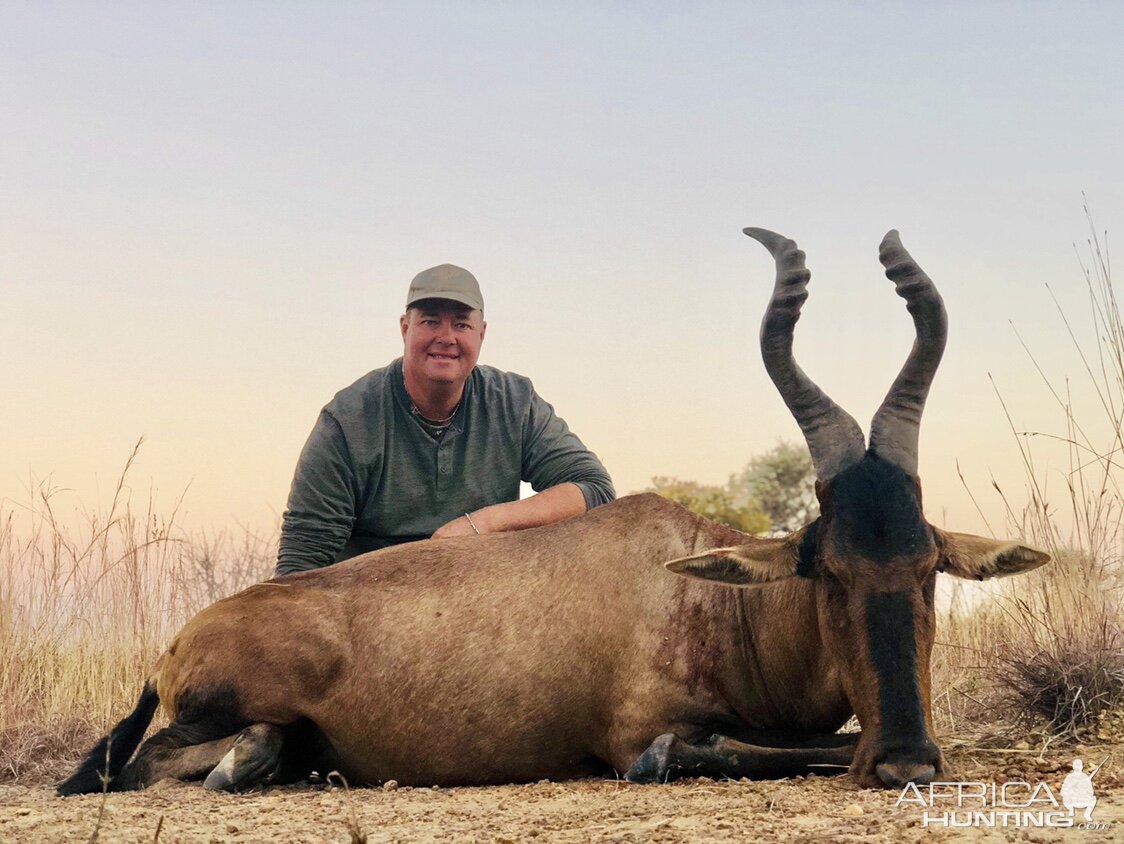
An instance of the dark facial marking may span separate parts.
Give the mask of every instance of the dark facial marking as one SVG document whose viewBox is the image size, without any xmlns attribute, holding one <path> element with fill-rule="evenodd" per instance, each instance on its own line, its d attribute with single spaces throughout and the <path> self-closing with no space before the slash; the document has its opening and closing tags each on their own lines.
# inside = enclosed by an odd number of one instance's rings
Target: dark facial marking
<svg viewBox="0 0 1124 844">
<path fill-rule="evenodd" d="M 879 687 L 879 709 L 883 743 L 890 746 L 915 743 L 917 739 L 927 735 L 922 706 L 919 680 L 913 606 L 909 596 L 902 593 L 883 593 L 869 596 L 864 607 L 868 644 Z"/>
<path fill-rule="evenodd" d="M 841 473 L 832 481 L 831 498 L 832 531 L 837 546 L 878 564 L 885 564 L 895 558 L 923 555 L 933 548 L 933 540 L 923 517 L 914 479 L 900 468 L 868 451 L 861 462 Z"/>
</svg>

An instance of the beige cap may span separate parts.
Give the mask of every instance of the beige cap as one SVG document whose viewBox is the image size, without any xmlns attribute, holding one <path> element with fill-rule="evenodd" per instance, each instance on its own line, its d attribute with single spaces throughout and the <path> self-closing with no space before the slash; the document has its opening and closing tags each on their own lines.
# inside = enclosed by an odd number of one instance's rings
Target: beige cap
<svg viewBox="0 0 1124 844">
<path fill-rule="evenodd" d="M 443 264 L 425 270 L 416 275 L 410 285 L 407 298 L 406 308 L 423 299 L 445 299 L 458 302 L 478 310 L 483 310 L 483 299 L 477 280 L 469 271 L 451 264 Z"/>
</svg>

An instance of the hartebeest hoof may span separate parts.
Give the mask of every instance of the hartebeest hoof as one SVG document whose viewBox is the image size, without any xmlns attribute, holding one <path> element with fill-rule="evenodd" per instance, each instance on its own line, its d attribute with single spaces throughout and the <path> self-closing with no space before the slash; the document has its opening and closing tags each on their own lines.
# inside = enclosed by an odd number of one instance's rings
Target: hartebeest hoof
<svg viewBox="0 0 1124 844">
<path fill-rule="evenodd" d="M 670 732 L 657 737 L 647 749 L 632 765 L 626 774 L 625 779 L 630 782 L 641 784 L 664 782 L 668 780 L 672 765 L 671 760 L 673 746 L 679 742 L 679 738 Z"/>
<path fill-rule="evenodd" d="M 239 734 L 230 750 L 207 776 L 203 784 L 205 788 L 213 790 L 237 791 L 267 784 L 276 772 L 279 764 L 283 740 L 283 731 L 276 725 L 260 723 L 246 728 Z"/>
</svg>

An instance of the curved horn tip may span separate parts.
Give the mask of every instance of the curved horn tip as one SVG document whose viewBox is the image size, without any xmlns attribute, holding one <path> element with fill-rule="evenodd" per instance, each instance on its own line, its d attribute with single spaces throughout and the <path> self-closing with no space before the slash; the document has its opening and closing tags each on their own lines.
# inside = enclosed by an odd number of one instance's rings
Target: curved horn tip
<svg viewBox="0 0 1124 844">
<path fill-rule="evenodd" d="M 884 237 L 879 247 L 879 260 L 886 267 L 888 276 L 891 271 L 899 269 L 903 266 L 911 264 L 913 260 L 910 254 L 901 241 L 898 230 L 892 228 Z"/>
<path fill-rule="evenodd" d="M 891 245 L 900 245 L 901 243 L 899 230 L 895 229 L 891 229 L 886 234 L 882 240 L 882 246 Z"/>
<path fill-rule="evenodd" d="M 783 251 L 790 245 L 795 248 L 795 243 L 785 236 L 767 229 L 752 227 L 747 227 L 743 229 L 743 233 L 756 240 L 768 249 L 770 253 L 776 256 L 778 252 Z"/>
</svg>

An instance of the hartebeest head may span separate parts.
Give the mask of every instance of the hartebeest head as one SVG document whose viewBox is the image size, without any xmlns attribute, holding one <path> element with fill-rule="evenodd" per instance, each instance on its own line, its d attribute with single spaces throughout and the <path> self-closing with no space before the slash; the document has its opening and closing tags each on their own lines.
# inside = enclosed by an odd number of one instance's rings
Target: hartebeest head
<svg viewBox="0 0 1124 844">
<path fill-rule="evenodd" d="M 820 637 L 837 665 L 844 689 L 864 730 L 850 770 L 861 785 L 899 787 L 908 782 L 929 782 L 943 773 L 943 758 L 933 738 L 930 686 L 930 661 L 935 629 L 934 592 L 937 571 L 975 580 L 1020 573 L 1047 563 L 1049 556 L 1017 543 L 943 531 L 930 525 L 923 515 L 917 465 L 919 425 L 925 401 L 945 346 L 947 323 L 943 302 L 933 283 L 903 247 L 895 230 L 882 240 L 879 258 L 912 316 L 917 334 L 914 346 L 872 422 L 869 449 L 857 422 L 819 389 L 796 364 L 792 353 L 793 335 L 810 277 L 804 255 L 793 241 L 763 229 L 747 228 L 744 232 L 762 243 L 774 256 L 777 272 L 775 288 L 761 327 L 761 348 L 768 373 L 804 433 L 816 471 L 820 518 L 788 537 L 711 551 L 667 564 L 674 572 L 743 587 L 797 575 L 814 580 Z"/>
</svg>

